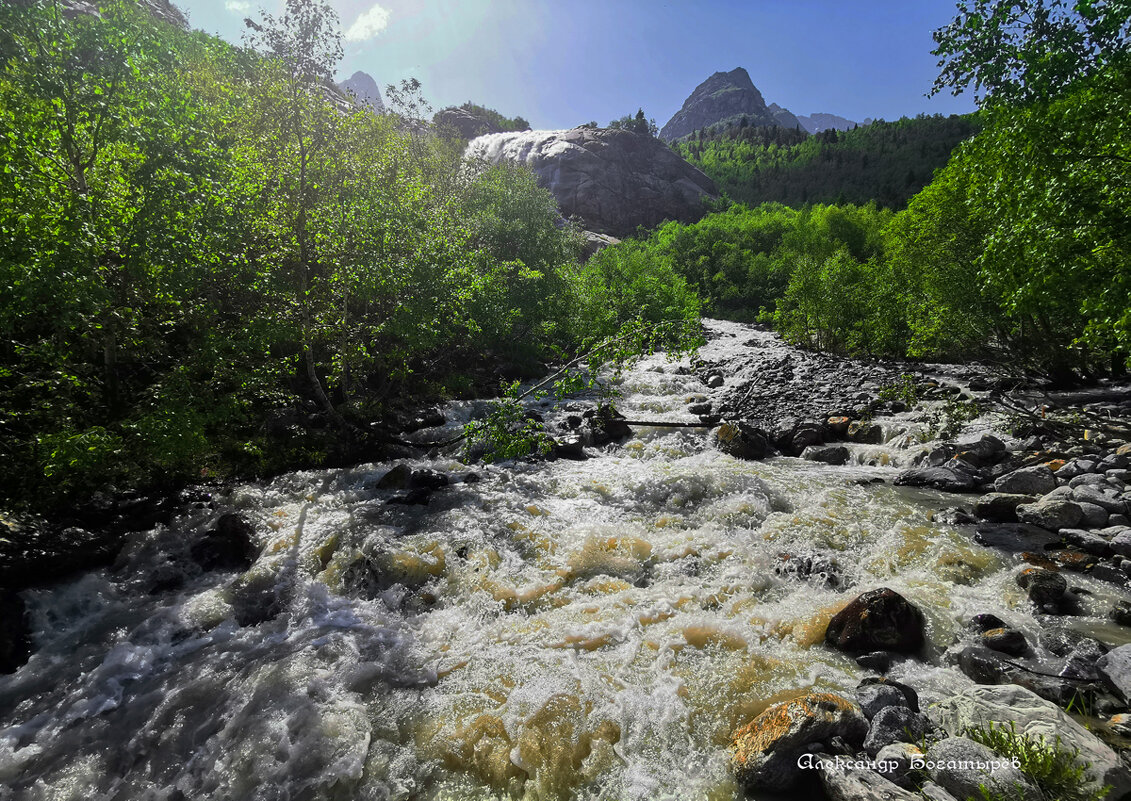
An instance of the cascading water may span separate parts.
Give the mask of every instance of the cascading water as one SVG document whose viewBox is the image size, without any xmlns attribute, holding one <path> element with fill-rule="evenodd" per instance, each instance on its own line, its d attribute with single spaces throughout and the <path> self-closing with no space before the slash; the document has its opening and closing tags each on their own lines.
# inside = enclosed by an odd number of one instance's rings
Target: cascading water
<svg viewBox="0 0 1131 801">
<path fill-rule="evenodd" d="M 18 673 L 0 679 L 0 797 L 18 799 L 553 799 L 731 799 L 740 795 L 727 764 L 730 733 L 770 704 L 809 688 L 848 691 L 865 673 L 852 659 L 821 644 L 829 617 L 858 591 L 891 586 L 926 612 L 929 660 L 899 663 L 891 675 L 914 684 L 926 704 L 971 682 L 938 658 L 973 613 L 993 612 L 1030 635 L 1038 628 L 1004 558 L 930 518 L 947 496 L 875 482 L 902 453 L 882 446 L 854 446 L 858 463 L 837 467 L 785 458 L 746 463 L 717 452 L 703 430 L 652 427 L 584 462 L 556 461 L 469 468 L 449 457 L 408 462 L 447 475 L 452 483 L 423 506 L 386 504 L 393 492 L 374 488 L 392 463 L 289 474 L 265 485 L 242 485 L 131 541 L 114 568 L 28 594 L 37 652 Z M 688 420 L 686 397 L 707 392 L 697 378 L 657 355 L 623 376 L 621 409 L 629 419 Z M 224 511 L 240 511 L 264 536 L 264 553 L 247 573 L 201 572 L 187 552 Z M 740 350 L 752 331 L 738 324 L 713 322 L 707 357 Z M 1099 605 L 1114 589 L 1080 577 Z M 466 420 L 468 404 L 450 410 Z"/>
</svg>

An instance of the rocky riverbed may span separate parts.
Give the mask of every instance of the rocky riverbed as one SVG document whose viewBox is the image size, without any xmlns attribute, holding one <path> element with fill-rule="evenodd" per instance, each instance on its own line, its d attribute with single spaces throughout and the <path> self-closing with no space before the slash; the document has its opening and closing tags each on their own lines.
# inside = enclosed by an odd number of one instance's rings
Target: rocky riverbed
<svg viewBox="0 0 1131 801">
<path fill-rule="evenodd" d="M 6 583 L 0 639 L 0 798 L 569 798 L 611 799 L 784 797 L 964 799 L 983 785 L 1052 799 L 1030 775 L 947 765 L 998 762 L 982 736 L 988 720 L 1061 741 L 1085 766 L 1078 787 L 1113 786 L 1109 800 L 1131 791 L 1124 761 L 1131 669 L 1128 449 L 1120 440 L 1130 404 L 1116 386 L 1093 395 L 1055 396 L 1004 383 L 981 367 L 870 365 L 801 352 L 750 326 L 708 320 L 709 341 L 695 361 L 644 360 L 619 380 L 621 420 L 596 413 L 594 399 L 530 403 L 530 410 L 559 441 L 554 458 L 487 465 L 458 462 L 457 445 L 350 468 L 288 474 L 268 483 L 191 489 L 164 507 L 124 499 L 106 505 L 106 538 L 75 524 L 52 528 L 9 521 L 0 561 Z M 469 400 L 423 416 L 404 437 L 422 443 L 444 441 L 485 407 Z M 976 402 L 978 417 L 952 419 Z"/>
</svg>

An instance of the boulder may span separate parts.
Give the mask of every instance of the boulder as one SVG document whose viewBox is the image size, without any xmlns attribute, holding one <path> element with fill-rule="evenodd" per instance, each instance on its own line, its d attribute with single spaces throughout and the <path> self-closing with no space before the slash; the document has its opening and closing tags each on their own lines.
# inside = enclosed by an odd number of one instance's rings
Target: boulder
<svg viewBox="0 0 1131 801">
<path fill-rule="evenodd" d="M 829 693 L 809 693 L 792 700 L 772 706 L 734 733 L 731 749 L 731 761 L 738 783 L 748 791 L 768 791 L 789 789 L 796 782 L 801 771 L 797 764 L 798 756 L 811 744 L 838 737 L 856 745 L 862 742 L 868 730 L 868 723 L 856 704 L 840 696 Z"/>
<path fill-rule="evenodd" d="M 980 477 L 956 467 L 927 467 L 925 468 L 910 468 L 897 475 L 893 482 L 895 485 L 921 487 L 926 487 L 951 492 L 975 492 L 982 482 Z"/>
<path fill-rule="evenodd" d="M 843 465 L 847 463 L 849 456 L 848 450 L 845 446 L 835 445 L 812 445 L 805 448 L 801 454 L 802 459 L 834 465 Z"/>
<path fill-rule="evenodd" d="M 984 797 L 981 792 L 982 787 L 993 797 L 1009 798 L 1019 801 L 1046 801 L 1042 793 L 1028 781 L 1027 777 L 1004 757 L 996 754 L 987 747 L 964 737 L 949 737 L 928 748 L 926 759 L 929 774 L 932 780 L 960 799 L 975 799 Z M 979 765 L 993 765 L 982 770 Z"/>
<path fill-rule="evenodd" d="M 864 444 L 883 444 L 883 428 L 877 424 L 861 421 L 854 421 L 848 426 L 846 434 L 848 439 L 853 442 Z"/>
<path fill-rule="evenodd" d="M 6 590 L 0 590 L 0 674 L 10 674 L 17 670 L 27 662 L 31 654 L 31 641 L 24 601 L 17 593 Z"/>
<path fill-rule="evenodd" d="M 649 229 L 667 220 L 694 222 L 705 212 L 704 200 L 718 196 L 714 182 L 657 139 L 625 130 L 578 128 L 571 130 L 492 133 L 470 141 L 464 155 L 491 163 L 512 162 L 530 167 L 541 185 L 553 194 L 564 217 L 579 217 L 587 230 L 622 238 L 634 232 L 639 225 Z"/>
<path fill-rule="evenodd" d="M 896 742 L 914 743 L 922 740 L 933 727 L 928 718 L 921 714 L 901 706 L 889 706 L 879 712 L 871 722 L 863 747 L 866 752 L 874 756 L 884 747 Z"/>
<path fill-rule="evenodd" d="M 1061 603 L 1067 590 L 1067 581 L 1058 573 L 1041 568 L 1034 567 L 1023 569 L 1016 577 L 1016 582 L 1021 588 L 1025 589 L 1030 600 L 1039 607 L 1044 609 L 1050 606 L 1056 606 Z"/>
<path fill-rule="evenodd" d="M 871 720 L 884 709 L 897 706 L 908 708 L 910 705 L 902 690 L 887 683 L 874 683 L 857 687 L 855 694 L 857 700 L 865 717 Z"/>
<path fill-rule="evenodd" d="M 1054 490 L 1057 486 L 1056 478 L 1052 470 L 1044 465 L 1035 465 L 1018 469 L 1001 476 L 994 483 L 994 490 L 1001 493 L 1037 495 L 1043 495 Z"/>
<path fill-rule="evenodd" d="M 924 643 L 922 614 L 915 606 L 891 589 L 881 588 L 861 594 L 832 618 L 826 631 L 825 643 L 838 650 L 853 653 L 865 653 L 881 650 L 909 653 L 919 651 Z"/>
<path fill-rule="evenodd" d="M 396 465 L 385 473 L 376 483 L 376 488 L 380 490 L 391 489 L 402 489 L 407 487 L 412 475 L 412 469 L 407 465 L 402 463 Z"/>
<path fill-rule="evenodd" d="M 1079 505 L 1072 501 L 1056 499 L 1050 501 L 1043 499 L 1035 504 L 1021 504 L 1016 509 L 1017 517 L 1020 522 L 1038 526 L 1051 531 L 1058 531 L 1063 528 L 1071 528 L 1080 523 L 1083 517 L 1083 511 Z"/>
<path fill-rule="evenodd" d="M 729 422 L 721 424 L 714 432 L 714 440 L 719 450 L 736 458 L 747 460 L 757 460 L 762 459 L 772 454 L 773 448 L 767 435 L 763 430 L 743 422 Z"/>
<path fill-rule="evenodd" d="M 1059 737 L 1062 748 L 1068 752 L 1079 751 L 1078 761 L 1086 766 L 1090 784 L 1108 783 L 1114 786 L 1109 798 L 1118 799 L 1131 790 L 1131 774 L 1114 751 L 1054 704 L 1037 696 L 1034 692 L 1013 684 L 995 686 L 976 686 L 944 699 L 927 710 L 929 716 L 935 724 L 951 735 L 961 735 L 967 728 L 985 725 L 988 721 L 1007 726 L 1012 723 L 1018 733 L 1042 737 L 1051 744 Z"/>
<path fill-rule="evenodd" d="M 248 570 L 258 557 L 261 549 L 256 541 L 255 530 L 251 523 L 238 513 L 225 513 L 218 519 L 214 528 L 190 548 L 190 557 L 204 570 Z"/>
<path fill-rule="evenodd" d="M 1131 702 L 1131 645 L 1122 645 L 1112 650 L 1098 659 L 1095 664 L 1096 670 L 1104 684 L 1114 691 L 1124 702 Z"/>
<path fill-rule="evenodd" d="M 821 761 L 820 780 L 829 801 L 920 801 L 920 796 L 901 788 L 884 775 L 874 771 L 854 766 L 840 765 L 832 758 L 824 757 Z M 893 765 L 892 776 L 898 769 Z"/>
<path fill-rule="evenodd" d="M 974 541 L 986 547 L 998 548 L 1011 552 L 1025 551 L 1038 552 L 1058 541 L 1058 537 L 1046 529 L 1025 524 L 997 523 L 987 523 L 978 526 L 975 531 Z"/>
<path fill-rule="evenodd" d="M 980 518 L 994 522 L 1017 522 L 1016 510 L 1019 505 L 1032 503 L 1038 500 L 1036 496 L 1019 494 L 994 492 L 984 495 L 974 502 L 974 513 Z"/>
</svg>

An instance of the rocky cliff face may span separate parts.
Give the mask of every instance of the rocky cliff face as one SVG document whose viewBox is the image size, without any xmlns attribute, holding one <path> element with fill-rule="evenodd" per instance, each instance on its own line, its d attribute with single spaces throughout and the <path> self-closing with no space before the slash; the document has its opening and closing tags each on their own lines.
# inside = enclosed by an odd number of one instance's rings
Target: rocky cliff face
<svg viewBox="0 0 1131 801">
<path fill-rule="evenodd" d="M 365 72 L 357 71 L 348 79 L 341 84 L 341 88 L 348 94 L 352 94 L 358 102 L 368 106 L 378 113 L 384 112 L 385 108 L 376 81 Z"/>
<path fill-rule="evenodd" d="M 768 108 L 775 121 L 775 124 L 781 127 L 791 129 L 799 128 L 802 130 L 808 130 L 797 116 L 793 115 L 789 110 L 772 103 Z"/>
<path fill-rule="evenodd" d="M 815 113 L 811 115 L 801 115 L 797 118 L 800 122 L 804 130 L 812 134 L 828 129 L 847 130 L 854 128 L 858 123 L 834 114 L 824 113 Z M 870 119 L 858 124 L 867 125 Z"/>
<path fill-rule="evenodd" d="M 754 85 L 745 69 L 740 67 L 726 73 L 718 72 L 699 85 L 685 101 L 683 106 L 661 130 L 659 136 L 666 141 L 671 141 L 712 125 L 736 123 L 745 116 L 751 126 L 777 125 L 774 114 L 767 106 L 760 92 Z"/>
<path fill-rule="evenodd" d="M 655 138 L 620 130 L 579 128 L 570 130 L 494 133 L 471 140 L 465 155 L 495 163 L 505 161 L 528 165 L 536 174 L 540 183 L 556 197 L 563 217 L 579 217 L 587 230 L 620 237 L 631 233 L 639 226 L 652 227 L 666 220 L 695 221 L 703 214 L 705 198 L 718 196 L 714 182 Z"/>
</svg>

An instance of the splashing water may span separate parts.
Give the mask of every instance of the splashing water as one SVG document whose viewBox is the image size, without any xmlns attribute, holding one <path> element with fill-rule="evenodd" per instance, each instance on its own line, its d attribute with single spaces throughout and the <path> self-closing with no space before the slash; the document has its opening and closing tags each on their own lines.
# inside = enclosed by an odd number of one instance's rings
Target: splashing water
<svg viewBox="0 0 1131 801">
<path fill-rule="evenodd" d="M 930 522 L 929 511 L 947 502 L 941 494 L 869 482 L 910 457 L 892 446 L 854 446 L 854 463 L 840 468 L 788 458 L 746 463 L 716 452 L 703 430 L 652 427 L 586 461 L 510 464 L 473 469 L 445 457 L 409 462 L 448 475 L 454 482 L 424 506 L 386 505 L 392 491 L 374 488 L 391 464 L 289 474 L 265 485 L 244 485 L 131 542 L 113 569 L 28 594 L 38 650 L 25 668 L 0 680 L 0 797 L 24 799 L 558 799 L 732 799 L 740 795 L 727 766 L 730 733 L 766 707 L 810 688 L 849 691 L 864 673 L 853 660 L 821 644 L 829 617 L 860 591 L 888 585 L 925 611 L 930 662 L 905 662 L 893 675 L 912 682 L 928 702 L 970 683 L 937 659 L 972 613 L 993 612 L 1029 633 L 1038 628 L 1000 555 L 974 544 L 959 530 Z M 695 377 L 657 355 L 623 376 L 621 408 L 629 418 L 684 420 L 687 395 L 711 393 Z M 187 548 L 230 509 L 244 513 L 264 536 L 264 553 L 245 574 L 202 572 L 187 559 Z M 752 332 L 739 324 L 714 322 L 706 356 L 738 353 Z M 465 403 L 448 410 L 457 423 L 474 411 Z M 812 575 L 790 569 L 808 556 Z"/>
</svg>

